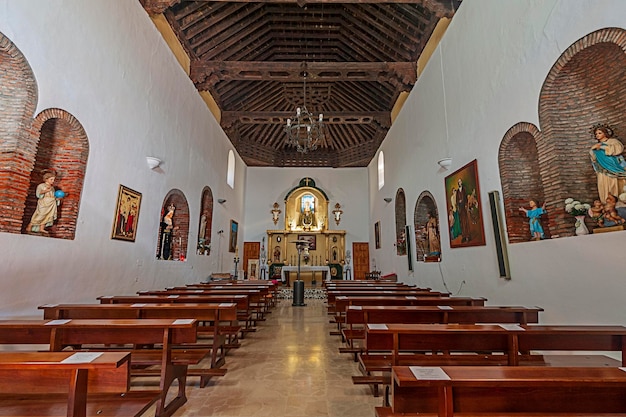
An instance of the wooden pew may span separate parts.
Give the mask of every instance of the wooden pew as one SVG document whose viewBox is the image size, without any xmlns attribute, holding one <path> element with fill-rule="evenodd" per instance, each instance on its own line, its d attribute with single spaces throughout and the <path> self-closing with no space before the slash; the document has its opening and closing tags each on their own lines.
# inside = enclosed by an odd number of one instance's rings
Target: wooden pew
<svg viewBox="0 0 626 417">
<path fill-rule="evenodd" d="M 140 416 L 159 399 L 159 392 L 154 390 L 130 391 L 130 354 L 126 352 L 0 352 L 0 416 L 52 416 L 83 417 L 88 416 L 117 417 L 129 417 Z"/>
<path fill-rule="evenodd" d="M 522 367 L 495 367 L 473 366 L 466 367 L 445 366 L 425 368 L 394 367 L 392 374 L 392 407 L 376 407 L 377 417 L 434 416 L 440 417 L 527 416 L 539 417 L 556 416 L 626 416 L 626 371 L 615 368 Z"/>
<path fill-rule="evenodd" d="M 249 298 L 249 307 L 254 315 L 253 319 L 255 322 L 265 320 L 264 316 L 269 310 L 269 304 L 266 297 L 269 293 L 269 289 L 265 287 L 245 288 L 238 288 L 230 286 L 216 286 L 208 289 L 195 289 L 191 288 L 156 290 L 151 290 L 139 291 L 137 295 L 147 295 L 151 296 L 158 295 L 174 296 L 213 295 L 247 295 Z"/>
<path fill-rule="evenodd" d="M 193 318 L 204 324 L 208 322 L 210 324 L 198 326 L 198 337 L 209 338 L 206 342 L 199 339 L 197 343 L 183 345 L 184 348 L 210 348 L 210 363 L 212 370 L 200 369 L 188 370 L 188 376 L 201 376 L 201 387 L 205 386 L 211 376 L 225 376 L 226 369 L 218 370 L 225 362 L 226 338 L 233 321 L 237 321 L 237 305 L 233 303 L 205 304 L 164 304 L 136 303 L 134 304 L 49 304 L 38 307 L 44 312 L 44 319 L 164 319 Z"/>
<path fill-rule="evenodd" d="M 348 306 L 346 313 L 345 326 L 342 330 L 343 340 L 347 343 L 347 348 L 340 348 L 341 353 L 355 353 L 355 361 L 357 360 L 356 353 L 362 352 L 363 346 L 356 346 L 355 342 L 365 340 L 365 326 L 369 323 L 396 323 L 419 324 L 439 323 L 443 324 L 450 323 L 516 323 L 521 324 L 538 323 L 539 313 L 544 309 L 537 307 L 503 306 L 453 306 L 442 305 L 438 306 Z"/>
<path fill-rule="evenodd" d="M 449 293 L 445 293 L 408 287 L 400 288 L 394 287 L 390 288 L 384 287 L 373 290 L 362 290 L 358 289 L 350 290 L 351 289 L 343 290 L 331 290 L 327 291 L 329 305 L 335 302 L 335 299 L 340 296 L 355 297 L 395 296 L 405 296 L 428 297 L 436 297 L 440 298 L 449 296 Z"/>
<path fill-rule="evenodd" d="M 252 317 L 252 312 L 249 301 L 249 296 L 241 294 L 211 295 L 197 294 L 184 296 L 163 294 L 154 296 L 141 295 L 129 296 L 103 296 L 97 297 L 101 304 L 143 304 L 147 303 L 151 304 L 158 303 L 181 303 L 202 304 L 207 303 L 211 304 L 216 303 L 237 303 L 238 319 L 242 324 L 241 335 L 242 339 L 245 333 L 256 331 Z"/>
<path fill-rule="evenodd" d="M 268 300 L 271 307 L 274 307 L 279 295 L 279 286 L 274 282 L 266 280 L 250 280 L 240 281 L 236 281 L 203 282 L 200 283 L 189 284 L 185 287 L 197 289 L 210 288 L 222 285 L 231 286 L 235 288 L 248 288 L 258 286 L 266 287 L 270 293 L 266 297 Z"/>
<path fill-rule="evenodd" d="M 87 346 L 97 350 L 113 345 L 153 346 L 160 345 L 160 349 L 134 349 L 131 355 L 131 365 L 149 366 L 156 365 L 160 366 L 159 374 L 160 378 L 159 387 L 160 394 L 156 408 L 156 417 L 169 417 L 187 401 L 185 390 L 188 365 L 198 363 L 206 353 L 201 351 L 179 352 L 175 354 L 172 349 L 172 344 L 195 343 L 197 336 L 197 319 L 111 319 L 107 320 L 93 319 L 88 320 L 66 319 L 64 320 L 0 320 L 0 344 L 10 344 L 14 345 L 29 344 L 49 345 L 51 351 L 61 351 L 66 347 L 82 348 Z M 167 394 L 174 381 L 178 381 L 178 391 L 175 397 L 167 403 Z M 124 350 L 121 346 L 118 350 Z"/>
<path fill-rule="evenodd" d="M 342 327 L 345 322 L 345 316 L 348 305 L 359 306 L 370 306 L 374 305 L 385 306 L 442 306 L 446 305 L 451 306 L 457 305 L 470 306 L 484 306 L 486 299 L 481 297 L 480 298 L 466 297 L 433 297 L 429 296 L 423 297 L 419 297 L 411 295 L 390 296 L 386 295 L 381 295 L 377 296 L 367 296 L 363 297 L 349 296 L 340 296 L 336 298 L 333 322 L 337 323 L 338 330 L 332 334 L 336 334 L 341 335 L 341 331 Z"/>
<path fill-rule="evenodd" d="M 393 366 L 416 365 L 426 366 L 435 365 L 498 365 L 519 366 L 540 365 L 544 366 L 561 365 L 582 367 L 587 366 L 618 366 L 625 363 L 626 326 L 547 326 L 531 324 L 524 325 L 462 324 L 367 324 L 365 352 L 358 355 L 361 370 L 368 378 L 354 377 L 354 383 L 371 383 L 376 396 L 378 391 L 375 384 L 387 384 L 389 380 L 387 376 Z M 620 352 L 622 356 L 621 362 L 602 355 L 557 355 L 533 354 L 533 351 L 571 351 Z M 382 375 L 372 375 L 378 371 Z"/>
<path fill-rule="evenodd" d="M 374 352 L 390 352 L 391 365 L 417 364 L 415 360 L 432 360 L 424 356 L 444 355 L 450 357 L 454 353 L 496 352 L 503 356 L 504 364 L 516 366 L 525 361 L 534 360 L 527 352 L 536 351 L 587 351 L 604 352 L 609 351 L 618 352 L 622 355 L 621 364 L 626 366 L 626 326 L 574 325 L 551 326 L 532 324 L 522 325 L 504 324 L 368 324 L 366 333 L 365 356 Z M 568 355 L 572 363 L 576 363 L 582 355 Z M 414 352 L 430 352 L 434 355 L 413 354 Z M 481 354 L 479 359 L 485 356 Z"/>
</svg>

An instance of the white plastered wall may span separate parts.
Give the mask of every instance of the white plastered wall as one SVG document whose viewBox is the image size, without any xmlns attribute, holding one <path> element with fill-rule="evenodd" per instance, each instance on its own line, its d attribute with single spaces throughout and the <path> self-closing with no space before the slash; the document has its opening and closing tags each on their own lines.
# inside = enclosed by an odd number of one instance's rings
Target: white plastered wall
<svg viewBox="0 0 626 417">
<path fill-rule="evenodd" d="M 381 220 L 382 249 L 371 251 L 383 273 L 394 271 L 411 282 L 460 295 L 486 297 L 490 305 L 522 305 L 543 307 L 542 321 L 548 323 L 589 323 L 626 324 L 623 301 L 626 291 L 625 266 L 626 231 L 514 244 L 508 246 L 512 279 L 508 281 L 499 278 L 494 237 L 489 208 L 488 191 L 501 190 L 497 159 L 500 142 L 509 128 L 520 121 L 538 125 L 538 99 L 543 82 L 550 69 L 565 49 L 577 40 L 591 32 L 606 27 L 626 27 L 626 2 L 618 0 L 469 0 L 463 2 L 442 41 L 410 95 L 381 148 L 385 153 L 386 173 L 385 186 L 378 192 L 376 159 L 369 165 L 371 221 Z M 412 224 L 415 202 L 422 191 L 429 190 L 435 198 L 440 213 L 445 213 L 444 178 L 474 159 L 478 161 L 482 211 L 485 222 L 486 246 L 450 249 L 447 218 L 440 217 L 443 258 L 441 263 L 415 263 L 415 271 L 409 275 L 406 257 L 396 257 L 393 242 L 395 238 L 393 202 L 387 206 L 383 197 L 394 197 L 398 187 L 405 189 L 407 204 L 407 222 Z M 437 166 L 438 159 L 452 157 L 452 166 L 448 172 Z"/>
<path fill-rule="evenodd" d="M 59 302 L 96 302 L 96 297 L 108 294 L 134 294 L 137 290 L 158 288 L 198 281 L 217 270 L 220 261 L 214 249 L 209 257 L 195 255 L 201 193 L 204 186 L 210 186 L 215 197 L 228 199 L 228 208 L 215 204 L 212 239 L 217 241 L 216 230 L 228 228 L 229 219 L 243 219 L 245 166 L 238 156 L 234 190 L 226 185 L 227 155 L 232 146 L 170 51 L 139 2 L 123 0 L 0 0 L 0 31 L 16 45 L 29 63 L 36 78 L 39 92 L 36 114 L 47 108 L 61 108 L 75 116 L 85 129 L 89 142 L 89 155 L 75 239 L 66 240 L 0 233 L 3 260 L 0 266 L 0 317 L 40 317 L 37 305 Z M 155 260 L 161 205 L 170 189 L 179 189 L 186 195 L 190 213 L 189 249 L 186 262 Z M 119 184 L 142 193 L 136 242 L 132 243 L 110 239 Z M 164 161 L 160 170 L 152 171 L 147 166 L 145 156 L 156 156 Z"/>
</svg>

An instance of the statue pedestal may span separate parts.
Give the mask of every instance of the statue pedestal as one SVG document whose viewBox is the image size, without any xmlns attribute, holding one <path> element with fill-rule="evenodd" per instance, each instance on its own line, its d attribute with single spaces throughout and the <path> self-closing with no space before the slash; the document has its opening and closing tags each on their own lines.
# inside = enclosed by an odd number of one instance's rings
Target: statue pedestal
<svg viewBox="0 0 626 417">
<path fill-rule="evenodd" d="M 297 280 L 293 282 L 293 301 L 292 306 L 307 306 L 304 302 L 304 282 L 300 280 Z"/>
<path fill-rule="evenodd" d="M 602 227 L 594 228 L 592 231 L 593 234 L 611 232 L 624 230 L 624 225 L 616 225 L 618 226 Z"/>
</svg>

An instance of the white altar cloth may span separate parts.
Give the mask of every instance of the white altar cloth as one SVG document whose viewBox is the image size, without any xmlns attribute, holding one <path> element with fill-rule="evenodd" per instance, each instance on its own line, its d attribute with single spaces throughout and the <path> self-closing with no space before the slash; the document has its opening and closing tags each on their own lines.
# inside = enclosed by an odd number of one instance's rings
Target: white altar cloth
<svg viewBox="0 0 626 417">
<path fill-rule="evenodd" d="M 300 272 L 317 272 L 319 271 L 326 272 L 326 281 L 330 281 L 331 277 L 330 266 L 306 266 L 300 265 Z M 285 272 L 298 272 L 298 265 L 294 266 L 283 266 L 281 270 L 281 278 L 282 282 L 286 282 Z"/>
</svg>

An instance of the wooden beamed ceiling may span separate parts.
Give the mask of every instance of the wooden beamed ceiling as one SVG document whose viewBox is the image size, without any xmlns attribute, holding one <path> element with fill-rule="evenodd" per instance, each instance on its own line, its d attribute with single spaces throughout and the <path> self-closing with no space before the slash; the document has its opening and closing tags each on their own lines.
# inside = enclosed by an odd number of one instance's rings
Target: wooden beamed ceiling
<svg viewBox="0 0 626 417">
<path fill-rule="evenodd" d="M 402 92 L 410 92 L 417 79 L 417 61 L 440 19 L 453 17 L 462 0 L 402 0 L 379 2 L 372 0 L 325 0 L 318 2 L 282 0 L 266 1 L 139 0 L 150 15 L 163 14 L 191 61 L 189 77 L 199 91 L 209 93 L 220 108 L 222 128 L 248 166 L 331 167 L 363 167 L 370 163 L 391 125 L 391 112 Z M 284 128 L 287 118 L 294 118 L 295 108 L 304 105 L 314 114 L 323 113 L 325 140 L 317 150 L 303 154 L 287 143 Z"/>
</svg>

